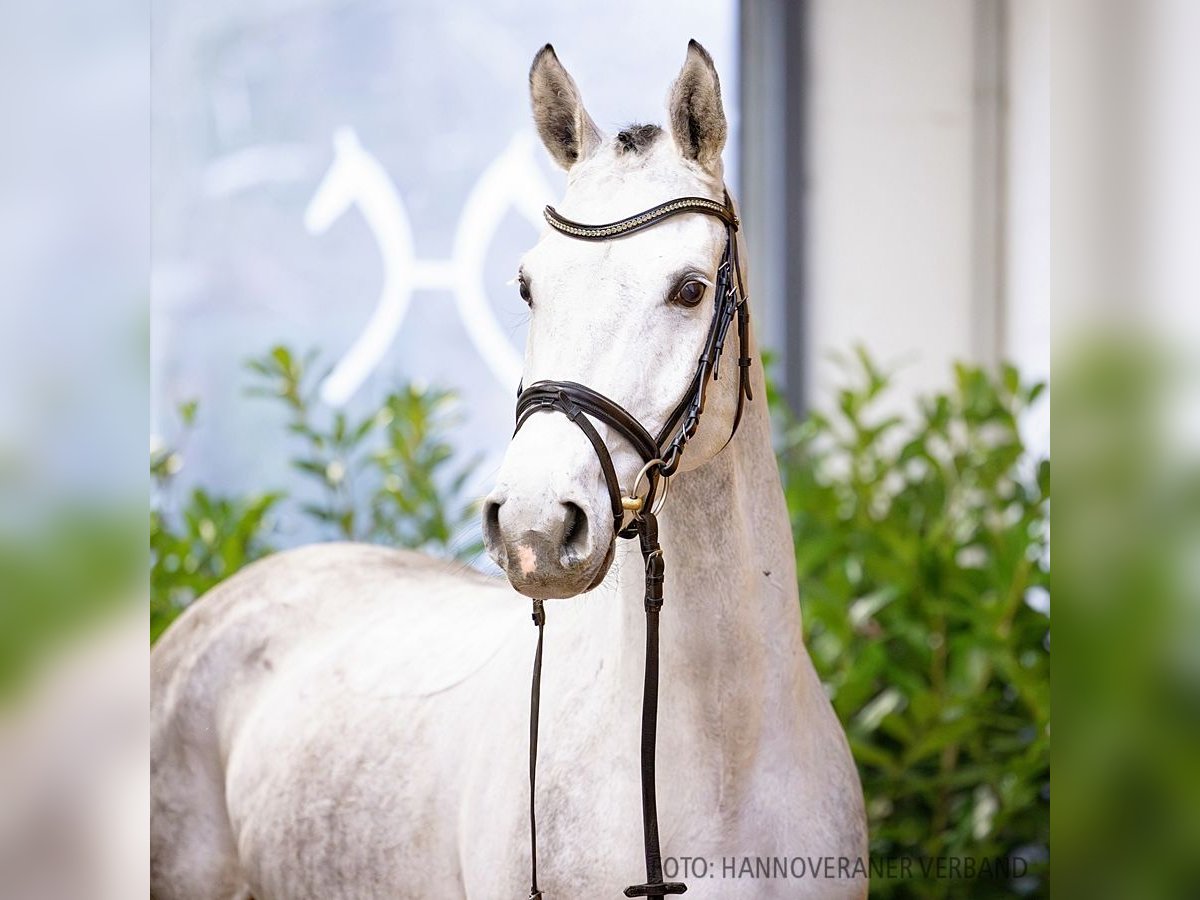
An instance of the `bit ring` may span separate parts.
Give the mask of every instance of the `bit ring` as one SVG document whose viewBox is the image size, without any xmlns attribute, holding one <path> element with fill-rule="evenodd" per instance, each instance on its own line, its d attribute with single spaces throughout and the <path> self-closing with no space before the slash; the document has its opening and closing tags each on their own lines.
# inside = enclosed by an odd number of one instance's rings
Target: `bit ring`
<svg viewBox="0 0 1200 900">
<path fill-rule="evenodd" d="M 660 458 L 656 458 L 647 462 L 638 472 L 627 495 L 621 498 L 622 508 L 636 515 L 642 511 L 645 498 L 638 496 L 637 492 L 643 480 L 647 478 L 649 471 L 656 467 L 660 468 L 665 465 L 665 461 Z M 669 488 L 669 478 L 662 478 L 663 491 L 657 499 L 652 514 L 656 515 L 661 509 Z"/>
</svg>

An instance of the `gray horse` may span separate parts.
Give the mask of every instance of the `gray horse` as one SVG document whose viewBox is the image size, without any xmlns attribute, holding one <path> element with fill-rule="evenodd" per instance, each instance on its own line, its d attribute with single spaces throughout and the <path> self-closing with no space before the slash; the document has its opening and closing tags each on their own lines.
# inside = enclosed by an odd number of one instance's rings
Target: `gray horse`
<svg viewBox="0 0 1200 900">
<path fill-rule="evenodd" d="M 551 898 L 606 898 L 640 877 L 642 862 L 638 740 L 643 668 L 643 567 L 637 547 L 614 538 L 608 495 L 593 448 L 565 415 L 536 415 L 515 435 L 484 513 L 485 538 L 508 583 L 412 553 L 352 544 L 317 545 L 274 556 L 249 567 L 196 602 L 163 637 L 153 652 L 151 895 L 157 899 L 524 898 L 528 893 L 529 845 L 527 758 L 529 676 L 534 637 L 527 596 L 574 599 L 549 602 L 541 724 L 539 847 L 541 886 Z M 658 792 L 664 858 L 696 898 L 865 897 L 866 832 L 861 789 L 844 735 L 803 645 L 790 529 L 773 451 L 760 366 L 751 370 L 754 400 L 726 447 L 738 397 L 735 376 L 712 382 L 704 415 L 659 519 L 667 570 L 663 620 Z M 619 242 L 587 243 L 547 230 L 521 262 L 521 293 L 532 308 L 523 379 L 577 380 L 615 399 L 655 433 L 688 385 L 711 319 L 715 273 L 726 239 L 719 220 L 684 214 Z M 568 173 L 559 211 L 577 221 L 605 223 L 689 194 L 722 200 L 726 125 L 717 75 L 708 54 L 694 41 L 669 95 L 667 127 L 640 126 L 608 139 L 587 114 L 575 84 L 549 46 L 536 56 L 530 77 L 535 123 L 550 154 Z M 636 474 L 642 460 L 603 428 L 623 485 Z M 774 860 L 774 878 L 748 878 L 745 858 Z"/>
</svg>

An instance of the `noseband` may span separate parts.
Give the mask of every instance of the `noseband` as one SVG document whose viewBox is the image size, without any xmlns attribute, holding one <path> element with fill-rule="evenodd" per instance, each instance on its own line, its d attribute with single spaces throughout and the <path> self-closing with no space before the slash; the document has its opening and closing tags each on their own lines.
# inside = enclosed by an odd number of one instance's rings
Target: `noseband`
<svg viewBox="0 0 1200 900">
<path fill-rule="evenodd" d="M 742 283 L 736 236 L 738 221 L 727 193 L 723 204 L 700 196 L 676 199 L 614 223 L 590 226 L 566 219 L 548 205 L 543 213 L 550 226 L 571 238 L 589 241 L 617 240 L 646 229 L 676 215 L 697 213 L 721 219 L 726 228 L 726 243 L 715 282 L 713 316 L 694 376 L 656 437 L 618 403 L 586 386 L 572 381 L 540 381 L 519 390 L 516 409 L 516 431 L 539 410 L 563 413 L 581 429 L 596 453 L 608 491 L 614 523 L 614 538 L 638 538 L 645 565 L 646 658 L 642 716 L 641 777 L 647 882 L 625 888 L 626 897 L 658 897 L 686 892 L 685 883 L 663 881 L 655 786 L 655 752 L 657 725 L 659 648 L 659 613 L 663 603 L 664 566 L 656 515 L 666 497 L 670 477 L 677 471 L 685 446 L 697 432 L 709 382 L 720 377 L 719 365 L 729 328 L 736 319 L 739 348 L 737 409 L 727 444 L 740 424 L 745 401 L 753 399 L 749 379 L 748 332 L 749 310 Z M 537 857 L 535 797 L 538 727 L 545 614 L 542 600 L 533 600 L 533 620 L 538 629 L 531 693 L 530 746 L 531 900 L 544 897 L 537 884 Z M 598 420 L 625 439 L 644 463 L 627 492 L 622 491 L 609 449 L 591 420 Z M 645 494 L 638 493 L 644 480 Z"/>
</svg>

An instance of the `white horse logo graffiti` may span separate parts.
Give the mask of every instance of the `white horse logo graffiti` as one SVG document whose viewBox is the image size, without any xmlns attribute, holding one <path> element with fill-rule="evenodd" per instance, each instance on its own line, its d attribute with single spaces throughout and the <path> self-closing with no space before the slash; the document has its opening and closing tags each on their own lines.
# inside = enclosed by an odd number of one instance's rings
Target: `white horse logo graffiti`
<svg viewBox="0 0 1200 900">
<path fill-rule="evenodd" d="M 417 259 L 415 253 L 411 223 L 399 194 L 380 162 L 362 145 L 353 129 L 345 126 L 334 133 L 334 160 L 305 211 L 304 224 L 311 234 L 320 235 L 353 206 L 358 207 L 377 242 L 383 261 L 384 280 L 377 305 L 363 330 L 320 387 L 322 400 L 336 407 L 346 403 L 379 365 L 402 325 L 415 290 L 449 290 L 472 343 L 496 379 L 507 389 L 514 388 L 520 378 L 521 360 L 487 302 L 483 273 L 487 250 L 506 212 L 512 207 L 536 226 L 542 223 L 542 209 L 552 192 L 532 159 L 532 138 L 520 133 L 482 175 L 468 197 L 456 231 L 450 259 Z"/>
</svg>

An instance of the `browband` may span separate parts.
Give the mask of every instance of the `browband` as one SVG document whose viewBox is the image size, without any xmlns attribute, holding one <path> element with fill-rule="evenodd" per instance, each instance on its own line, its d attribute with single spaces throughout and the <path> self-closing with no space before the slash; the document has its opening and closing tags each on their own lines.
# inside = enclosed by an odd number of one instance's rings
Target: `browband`
<svg viewBox="0 0 1200 900">
<path fill-rule="evenodd" d="M 581 240 L 601 241 L 625 236 L 648 228 L 667 218 L 687 212 L 700 212 L 721 219 L 730 229 L 737 230 L 739 222 L 726 193 L 725 204 L 706 198 L 700 197 L 686 197 L 666 202 L 636 215 L 611 223 L 596 225 L 583 224 L 566 218 L 551 206 L 547 205 L 544 210 L 544 217 L 551 226 L 562 233 Z"/>
</svg>

